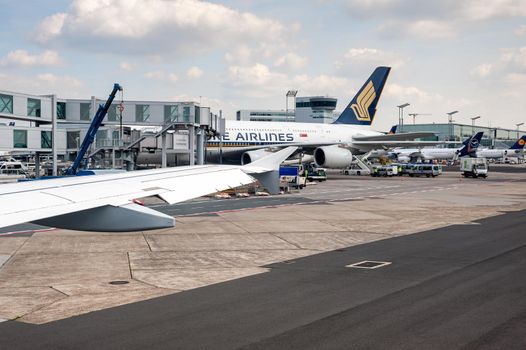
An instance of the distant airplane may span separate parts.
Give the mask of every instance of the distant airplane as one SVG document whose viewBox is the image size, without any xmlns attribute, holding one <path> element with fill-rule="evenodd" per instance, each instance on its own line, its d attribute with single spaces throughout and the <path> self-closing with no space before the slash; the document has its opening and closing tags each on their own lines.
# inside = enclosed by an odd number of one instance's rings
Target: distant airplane
<svg viewBox="0 0 526 350">
<path fill-rule="evenodd" d="M 464 141 L 463 146 L 459 148 L 412 148 L 414 149 L 397 148 L 390 152 L 388 152 L 389 156 L 397 159 L 401 162 L 409 162 L 416 159 L 425 160 L 452 160 L 458 157 L 467 156 L 474 156 L 482 138 L 483 132 L 479 132 Z"/>
<path fill-rule="evenodd" d="M 417 139 L 436 135 L 429 132 L 420 132 L 390 135 L 370 129 L 376 113 L 376 108 L 391 69 L 390 67 L 377 67 L 349 104 L 333 124 L 236 121 L 226 120 L 225 133 L 222 138 L 223 145 L 222 156 L 226 162 L 237 164 L 248 164 L 278 149 L 291 145 L 300 147 L 300 151 L 307 155 L 312 155 L 318 166 L 329 168 L 344 168 L 350 165 L 354 154 L 362 154 L 374 149 L 404 146 L 414 146 L 435 145 L 441 142 L 427 141 L 413 141 Z M 217 162 L 219 158 L 219 148 L 220 140 L 216 138 L 209 141 L 207 147 L 207 161 L 212 162 Z"/>
<path fill-rule="evenodd" d="M 511 147 L 507 149 L 503 148 L 487 149 L 489 148 L 482 149 L 478 149 L 476 153 L 477 157 L 498 159 L 506 157 L 520 157 L 523 153 L 524 147 L 526 143 L 526 135 L 524 135 L 516 141 Z"/>
<path fill-rule="evenodd" d="M 228 189 L 252 183 L 257 179 L 267 188 L 279 187 L 279 165 L 296 151 L 296 147 L 289 147 L 245 166 L 219 165 L 190 166 L 134 171 L 105 175 L 83 176 L 71 176 L 60 178 L 0 185 L 0 228 L 27 222 L 31 222 L 47 226 L 74 230 L 119 232 L 124 231 L 139 231 L 170 227 L 174 227 L 175 221 L 173 217 L 141 205 L 139 199 L 154 196 L 158 197 L 169 204 L 173 204 Z"/>
</svg>

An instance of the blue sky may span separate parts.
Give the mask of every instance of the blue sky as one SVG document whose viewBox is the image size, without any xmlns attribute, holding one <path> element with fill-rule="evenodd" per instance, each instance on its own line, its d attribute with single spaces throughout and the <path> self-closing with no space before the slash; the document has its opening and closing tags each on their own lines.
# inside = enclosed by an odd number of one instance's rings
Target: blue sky
<svg viewBox="0 0 526 350">
<path fill-rule="evenodd" d="M 105 97 L 115 81 L 125 86 L 125 98 L 142 100 L 199 100 L 232 119 L 237 109 L 285 109 L 285 91 L 292 88 L 299 89 L 299 95 L 329 95 L 339 98 L 338 109 L 342 109 L 376 65 L 392 66 L 393 70 L 380 103 L 374 129 L 385 130 L 398 121 L 396 105 L 409 102 L 406 113 L 431 113 L 419 119 L 434 122 L 446 122 L 446 111 L 459 110 L 456 121 L 470 123 L 470 117 L 481 115 L 480 124 L 514 128 L 516 123 L 525 121 L 526 61 L 526 0 L 466 0 L 462 1 L 374 0 L 314 0 L 308 1 L 242 0 L 220 1 L 176 0 L 88 0 L 0 1 L 1 40 L 0 45 L 0 89 L 43 94 L 55 93 L 65 98 L 88 98 L 92 95 Z"/>
</svg>

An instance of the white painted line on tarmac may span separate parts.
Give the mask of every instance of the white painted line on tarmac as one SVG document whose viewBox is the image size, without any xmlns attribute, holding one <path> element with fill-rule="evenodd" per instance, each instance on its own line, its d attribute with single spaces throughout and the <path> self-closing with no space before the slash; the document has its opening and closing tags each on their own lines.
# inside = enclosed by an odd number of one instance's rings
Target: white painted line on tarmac
<svg viewBox="0 0 526 350">
<path fill-rule="evenodd" d="M 30 230 L 14 231 L 10 232 L 0 233 L 0 236 L 9 235 L 19 234 L 23 234 L 34 233 L 52 231 L 57 229 L 55 228 L 49 228 L 47 229 Z"/>
</svg>

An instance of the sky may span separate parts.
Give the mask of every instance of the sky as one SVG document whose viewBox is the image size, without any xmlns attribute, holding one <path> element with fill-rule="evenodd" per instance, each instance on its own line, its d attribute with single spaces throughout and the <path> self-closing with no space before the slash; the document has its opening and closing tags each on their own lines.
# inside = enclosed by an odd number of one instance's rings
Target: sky
<svg viewBox="0 0 526 350">
<path fill-rule="evenodd" d="M 413 123 L 409 113 L 430 114 L 417 117 L 417 122 L 447 122 L 447 112 L 458 110 L 454 118 L 459 123 L 471 124 L 470 118 L 481 115 L 478 125 L 514 128 L 517 123 L 526 122 L 526 0 L 302 0 L 240 0 L 218 1 L 181 0 L 70 0 L 22 1 L 0 0 L 0 90 L 40 94 L 54 93 L 63 98 L 107 97 L 115 81 L 124 86 L 124 99 L 166 101 L 201 100 L 203 104 L 233 120 L 238 109 L 285 109 L 285 94 L 290 89 L 299 89 L 298 96 L 328 95 L 338 98 L 337 110 L 342 110 L 376 66 L 385 65 L 393 68 L 380 102 L 373 126 L 375 130 L 387 130 L 399 121 L 397 105 L 407 103 L 405 123 Z"/>
</svg>

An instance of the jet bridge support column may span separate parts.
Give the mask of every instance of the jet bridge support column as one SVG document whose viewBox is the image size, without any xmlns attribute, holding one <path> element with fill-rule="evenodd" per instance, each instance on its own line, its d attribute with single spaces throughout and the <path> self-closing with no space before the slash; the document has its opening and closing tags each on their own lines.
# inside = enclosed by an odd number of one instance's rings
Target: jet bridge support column
<svg viewBox="0 0 526 350">
<path fill-rule="evenodd" d="M 190 125 L 192 126 L 189 126 L 189 164 L 191 165 L 195 165 L 195 146 L 196 142 L 195 141 L 195 137 L 196 129 L 194 125 Z"/>
<path fill-rule="evenodd" d="M 167 158 L 166 139 L 166 132 L 164 132 L 161 136 L 161 166 L 162 168 L 166 168 L 167 166 Z"/>
<path fill-rule="evenodd" d="M 52 128 L 52 135 L 51 139 L 52 145 L 52 176 L 58 176 L 57 167 L 57 141 L 58 137 L 57 132 L 57 96 L 52 94 L 51 99 L 51 106 Z"/>
<path fill-rule="evenodd" d="M 39 152 L 35 152 L 35 178 L 40 178 L 40 154 Z"/>
<path fill-rule="evenodd" d="M 205 137 L 205 132 L 203 128 L 198 128 L 197 131 L 197 164 L 199 165 L 203 165 L 204 163 L 204 153 L 205 141 L 204 143 Z"/>
</svg>

